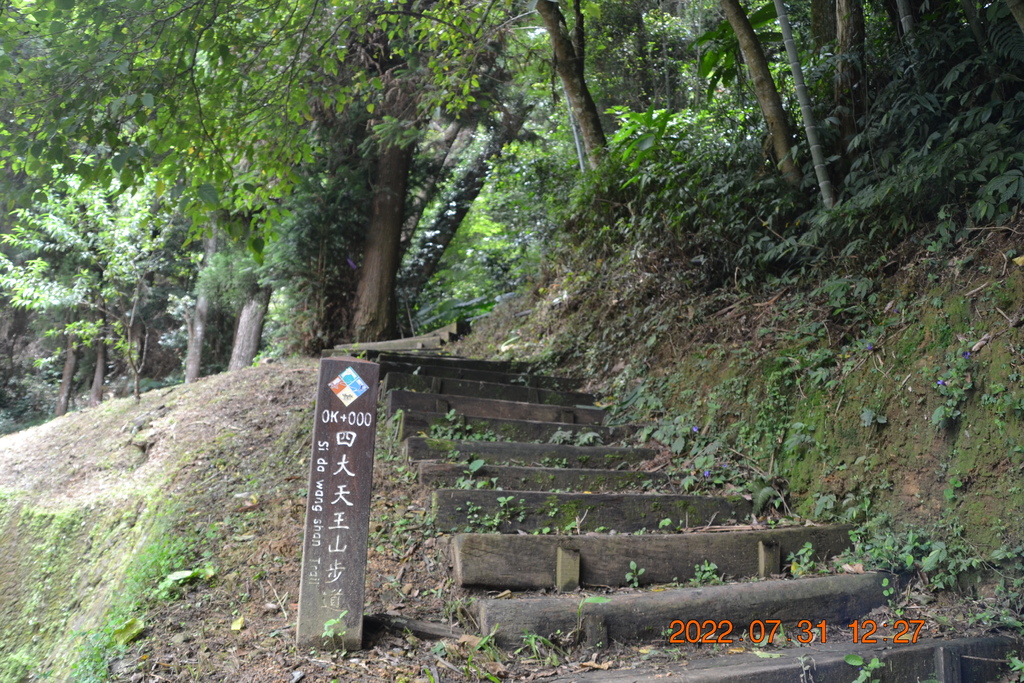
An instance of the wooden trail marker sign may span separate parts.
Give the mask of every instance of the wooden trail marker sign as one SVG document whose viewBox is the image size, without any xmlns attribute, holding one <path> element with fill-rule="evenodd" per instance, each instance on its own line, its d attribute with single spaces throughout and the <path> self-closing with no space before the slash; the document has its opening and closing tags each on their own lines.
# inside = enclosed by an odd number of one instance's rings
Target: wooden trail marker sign
<svg viewBox="0 0 1024 683">
<path fill-rule="evenodd" d="M 346 357 L 321 358 L 319 374 L 303 548 L 297 632 L 298 647 L 337 648 L 356 650 L 361 649 L 367 548 L 377 407 L 379 368 L 377 364 Z"/>
</svg>

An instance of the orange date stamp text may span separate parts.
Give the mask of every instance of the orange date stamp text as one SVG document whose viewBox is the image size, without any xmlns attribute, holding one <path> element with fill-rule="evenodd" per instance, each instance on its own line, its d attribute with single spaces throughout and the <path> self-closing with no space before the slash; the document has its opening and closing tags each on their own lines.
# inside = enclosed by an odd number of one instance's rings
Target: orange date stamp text
<svg viewBox="0 0 1024 683">
<path fill-rule="evenodd" d="M 669 629 L 669 642 L 675 644 L 694 644 L 698 643 L 721 644 L 751 643 L 755 645 L 771 644 L 781 637 L 787 642 L 806 644 L 814 642 L 827 643 L 830 632 L 842 629 L 850 630 L 853 642 L 860 644 L 916 644 L 926 620 L 920 619 L 900 619 L 878 623 L 871 619 L 856 620 L 848 624 L 829 624 L 826 620 L 814 621 L 807 619 L 798 621 L 792 630 L 783 627 L 781 620 L 771 619 L 755 619 L 745 623 L 735 623 L 730 620 L 700 619 L 672 620 Z"/>
</svg>

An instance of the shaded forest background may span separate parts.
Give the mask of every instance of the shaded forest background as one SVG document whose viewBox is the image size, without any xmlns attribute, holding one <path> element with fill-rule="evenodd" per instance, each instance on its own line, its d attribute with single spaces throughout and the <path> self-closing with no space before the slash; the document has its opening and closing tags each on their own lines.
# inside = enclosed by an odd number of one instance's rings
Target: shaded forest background
<svg viewBox="0 0 1024 683">
<path fill-rule="evenodd" d="M 723 290 L 753 293 L 798 286 L 833 304 L 835 322 L 859 323 L 874 280 L 899 266 L 901 252 L 924 250 L 939 257 L 999 230 L 1014 234 L 1024 186 L 1024 10 L 1017 1 L 768 2 L 649 0 L 548 2 L 407 0 L 400 2 L 213 0 L 96 2 L 46 0 L 6 3 L 0 16 L 0 161 L 6 210 L 0 223 L 0 431 L 11 431 L 85 404 L 250 365 L 257 357 L 315 352 L 339 342 L 417 334 L 455 319 L 480 317 L 510 293 L 611 272 L 655 274 L 679 304 Z"/>
</svg>

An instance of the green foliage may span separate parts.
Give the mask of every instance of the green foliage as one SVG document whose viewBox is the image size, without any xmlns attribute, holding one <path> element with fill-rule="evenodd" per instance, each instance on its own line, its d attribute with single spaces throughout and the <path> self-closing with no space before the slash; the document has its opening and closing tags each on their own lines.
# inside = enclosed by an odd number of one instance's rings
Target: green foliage
<svg viewBox="0 0 1024 683">
<path fill-rule="evenodd" d="M 587 446 L 602 445 L 602 440 L 601 435 L 597 432 L 590 430 L 585 430 L 575 431 L 558 429 L 553 433 L 549 439 L 549 443 L 556 444 L 569 444 L 577 446 Z"/>
<path fill-rule="evenodd" d="M 814 549 L 811 542 L 807 542 L 798 550 L 788 555 L 787 561 L 791 575 L 795 578 L 799 578 L 808 575 L 816 573 L 819 569 L 818 564 L 814 559 Z"/>
<path fill-rule="evenodd" d="M 323 629 L 322 638 L 326 641 L 332 641 L 337 637 L 344 637 L 347 629 L 337 629 L 338 625 L 342 623 L 342 620 L 347 613 L 347 610 L 343 610 L 337 618 L 327 620 L 324 624 Z"/>
<path fill-rule="evenodd" d="M 641 575 L 647 571 L 643 568 L 639 568 L 636 562 L 631 560 L 629 565 L 630 569 L 625 575 L 626 584 L 635 588 L 639 588 L 639 580 Z"/>
<path fill-rule="evenodd" d="M 523 639 L 523 646 L 515 651 L 515 655 L 525 654 L 528 659 L 549 667 L 558 667 L 561 661 L 560 657 L 568 657 L 566 653 L 549 639 L 534 633 L 524 632 Z"/>
<path fill-rule="evenodd" d="M 740 48 L 736 35 L 728 21 L 722 20 L 717 26 L 698 37 L 695 43 L 696 47 L 707 46 L 699 62 L 698 75 L 702 78 L 708 78 L 707 97 L 709 101 L 715 94 L 719 84 L 728 85 L 740 79 Z M 775 31 L 777 15 L 774 3 L 769 2 L 748 13 L 748 20 L 762 44 L 773 42 L 782 43 L 782 34 Z"/>
<path fill-rule="evenodd" d="M 695 565 L 695 576 L 689 580 L 689 585 L 695 587 L 724 584 L 724 582 L 718 571 L 717 565 L 709 561 L 705 561 L 702 565 Z"/>
<path fill-rule="evenodd" d="M 774 173 L 765 173 L 752 134 L 759 120 L 743 111 L 728 112 L 729 126 L 708 112 L 683 112 L 671 114 L 652 110 L 639 114 L 617 109 L 619 129 L 611 140 L 609 153 L 599 172 L 587 177 L 574 194 L 566 229 L 570 249 L 584 249 L 589 258 L 608 258 L 619 250 L 645 256 L 655 262 L 663 257 L 678 262 L 685 255 L 689 263 L 683 266 L 682 277 L 715 281 L 733 274 L 738 265 L 746 282 L 748 270 L 758 268 L 772 239 L 770 233 L 791 233 L 798 200 Z"/>
<path fill-rule="evenodd" d="M 480 429 L 467 422 L 466 417 L 451 409 L 443 418 L 443 422 L 438 421 L 431 424 L 429 437 L 437 439 L 452 440 L 496 441 L 497 437 L 492 431 Z"/>
<path fill-rule="evenodd" d="M 958 420 L 962 413 L 961 409 L 974 387 L 972 371 L 973 367 L 970 351 L 963 350 L 950 355 L 947 359 L 945 369 L 935 369 L 935 389 L 944 400 L 934 411 L 931 419 L 936 428 L 949 428 Z"/>
<path fill-rule="evenodd" d="M 853 667 L 857 667 L 859 672 L 857 677 L 852 683 L 878 683 L 881 679 L 873 677 L 875 671 L 885 668 L 885 664 L 877 658 L 873 658 L 867 663 L 859 654 L 849 654 L 844 657 L 844 661 Z"/>
</svg>

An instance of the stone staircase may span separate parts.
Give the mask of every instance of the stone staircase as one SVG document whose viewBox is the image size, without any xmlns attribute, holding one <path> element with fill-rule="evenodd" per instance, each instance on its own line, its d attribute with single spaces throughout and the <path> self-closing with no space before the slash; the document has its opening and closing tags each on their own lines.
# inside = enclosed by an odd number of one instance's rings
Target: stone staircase
<svg viewBox="0 0 1024 683">
<path fill-rule="evenodd" d="M 652 450 L 609 445 L 628 437 L 632 428 L 604 426 L 605 416 L 576 380 L 533 374 L 523 365 L 388 350 L 377 353 L 389 417 L 400 413 L 400 436 L 408 462 L 418 470 L 420 482 L 430 488 L 436 529 L 451 533 L 453 578 L 457 586 L 477 595 L 472 608 L 478 631 L 506 649 L 522 647 L 525 633 L 572 642 L 597 651 L 615 644 L 717 648 L 730 655 L 677 666 L 670 674 L 686 681 L 973 681 L 994 680 L 1016 642 L 1003 637 L 936 639 L 937 625 L 879 616 L 899 577 L 870 572 L 785 580 L 786 559 L 809 546 L 815 561 L 824 562 L 849 547 L 849 526 L 751 526 L 751 504 L 744 497 L 686 495 L 673 492 L 671 477 L 637 467 L 655 456 Z M 666 667 L 646 672 L 642 666 L 632 671 L 588 671 L 585 681 L 640 681 L 665 677 Z M 744 583 L 701 585 L 704 563 L 715 563 L 716 573 Z M 865 679 L 850 663 L 849 655 L 880 663 Z M 859 642 L 851 642 L 851 623 L 861 624 Z M 877 632 L 863 637 L 870 620 Z"/>
</svg>

